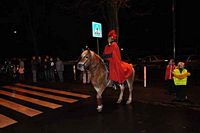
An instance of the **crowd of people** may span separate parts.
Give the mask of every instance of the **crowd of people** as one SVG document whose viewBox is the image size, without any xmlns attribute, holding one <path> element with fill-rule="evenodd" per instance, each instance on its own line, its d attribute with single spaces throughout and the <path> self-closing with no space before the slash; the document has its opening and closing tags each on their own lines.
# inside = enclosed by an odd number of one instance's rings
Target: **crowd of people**
<svg viewBox="0 0 200 133">
<path fill-rule="evenodd" d="M 63 80 L 64 65 L 62 60 L 58 57 L 54 58 L 47 56 L 42 60 L 41 56 L 35 57 L 37 56 L 32 56 L 31 63 L 31 69 L 33 82 L 37 82 L 39 80 L 52 81 L 56 81 L 56 75 L 58 76 L 58 80 L 61 82 L 63 82 L 64 78 Z"/>
<path fill-rule="evenodd" d="M 18 79 L 19 80 L 23 80 L 24 78 L 24 59 L 20 58 L 14 58 L 10 59 L 6 59 L 2 61 L 1 60 L 0 67 L 0 74 L 9 79 L 14 80 Z"/>
<path fill-rule="evenodd" d="M 32 56 L 31 60 L 24 59 L 20 58 L 16 58 L 8 59 L 1 63 L 1 67 L 0 71 L 1 75 L 3 75 L 7 77 L 8 79 L 13 80 L 17 80 L 21 81 L 25 80 L 26 77 L 28 77 L 24 75 L 30 75 L 31 79 L 33 82 L 44 81 L 58 81 L 63 82 L 64 80 L 63 76 L 64 68 L 64 64 L 60 57 L 53 58 L 53 57 L 46 56 L 42 58 L 42 56 Z"/>
</svg>

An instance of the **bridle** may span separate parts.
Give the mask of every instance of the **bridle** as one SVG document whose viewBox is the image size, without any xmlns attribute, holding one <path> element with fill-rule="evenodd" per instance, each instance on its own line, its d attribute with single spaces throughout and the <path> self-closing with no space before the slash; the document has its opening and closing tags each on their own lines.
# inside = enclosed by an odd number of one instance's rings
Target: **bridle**
<svg viewBox="0 0 200 133">
<path fill-rule="evenodd" d="M 77 67 L 81 68 L 79 69 L 83 68 L 82 71 L 86 71 L 88 70 L 93 73 L 94 71 L 94 74 L 97 69 L 98 71 L 98 67 L 99 63 L 102 63 L 106 73 L 106 78 L 108 77 L 108 73 L 109 73 L 107 66 L 106 66 L 104 61 L 103 60 L 103 59 L 96 57 L 93 56 L 97 55 L 91 51 L 87 51 L 87 52 L 84 56 L 83 54 L 79 57 Z M 98 58 L 98 61 L 92 61 L 93 58 Z M 109 83 L 110 85 L 109 79 L 106 86 L 108 86 Z M 97 76 L 99 75 L 94 75 Z M 81 61 L 82 60 L 84 61 Z"/>
<path fill-rule="evenodd" d="M 86 68 L 86 65 L 89 61 L 90 59 L 87 54 L 82 57 L 82 56 L 79 57 L 78 62 L 81 62 L 79 61 L 84 58 L 85 61 L 83 61 L 85 62 L 81 61 L 83 63 L 78 63 L 78 67 L 83 67 L 85 71 L 89 65 L 90 67 L 91 63 L 91 61 L 87 67 Z M 90 56 L 91 58 L 91 55 Z"/>
<path fill-rule="evenodd" d="M 95 68 L 97 67 L 98 63 L 95 63 L 95 66 L 93 61 L 92 63 L 91 59 L 95 56 L 94 55 L 95 53 L 90 52 L 92 51 L 87 51 L 88 53 L 82 57 L 82 59 L 81 56 L 79 57 L 80 59 L 78 60 L 80 60 L 83 59 L 84 57 L 84 62 L 77 64 L 80 66 L 78 67 L 83 67 L 85 71 L 86 70 L 90 69 L 90 71 L 92 71 L 97 70 Z M 86 65 L 87 64 L 89 65 Z"/>
</svg>

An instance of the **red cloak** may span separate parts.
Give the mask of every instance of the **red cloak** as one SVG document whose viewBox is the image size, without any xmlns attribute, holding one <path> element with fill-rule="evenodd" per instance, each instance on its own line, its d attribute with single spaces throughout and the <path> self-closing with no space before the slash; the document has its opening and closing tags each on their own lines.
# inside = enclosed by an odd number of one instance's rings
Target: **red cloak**
<svg viewBox="0 0 200 133">
<path fill-rule="evenodd" d="M 109 62 L 109 79 L 113 81 L 115 81 L 119 83 L 122 83 L 132 74 L 133 70 L 132 65 L 125 62 L 121 60 L 121 56 L 119 48 L 117 43 L 113 41 L 111 45 L 106 45 L 104 51 L 103 55 L 104 54 L 112 54 L 112 57 L 111 58 L 107 58 L 107 59 Z"/>
</svg>

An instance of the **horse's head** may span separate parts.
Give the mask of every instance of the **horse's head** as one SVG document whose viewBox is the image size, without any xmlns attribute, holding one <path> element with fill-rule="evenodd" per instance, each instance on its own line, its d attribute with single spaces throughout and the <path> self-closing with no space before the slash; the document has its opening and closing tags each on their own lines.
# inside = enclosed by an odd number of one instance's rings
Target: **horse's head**
<svg viewBox="0 0 200 133">
<path fill-rule="evenodd" d="M 92 57 L 93 59 L 94 52 L 88 49 L 86 50 L 84 50 L 79 58 L 79 60 L 77 64 L 77 69 L 83 71 L 89 67 L 91 63 Z"/>
</svg>

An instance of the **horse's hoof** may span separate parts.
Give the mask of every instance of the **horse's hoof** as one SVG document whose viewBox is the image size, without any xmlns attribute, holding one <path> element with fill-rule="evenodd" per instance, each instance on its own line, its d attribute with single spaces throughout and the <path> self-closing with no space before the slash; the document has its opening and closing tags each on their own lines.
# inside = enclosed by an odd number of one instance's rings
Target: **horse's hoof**
<svg viewBox="0 0 200 133">
<path fill-rule="evenodd" d="M 98 112 L 102 112 L 102 109 L 97 109 Z"/>
<path fill-rule="evenodd" d="M 103 107 L 103 105 L 99 105 L 97 108 L 97 111 L 100 112 L 102 111 Z"/>
<path fill-rule="evenodd" d="M 121 103 L 122 99 L 120 99 L 116 102 L 119 104 Z"/>
<path fill-rule="evenodd" d="M 129 104 L 133 101 L 130 100 L 129 99 L 126 103 L 127 104 Z"/>
</svg>

